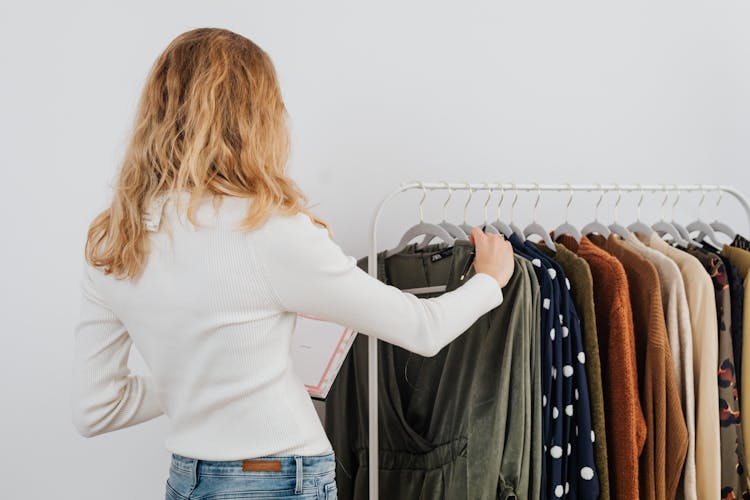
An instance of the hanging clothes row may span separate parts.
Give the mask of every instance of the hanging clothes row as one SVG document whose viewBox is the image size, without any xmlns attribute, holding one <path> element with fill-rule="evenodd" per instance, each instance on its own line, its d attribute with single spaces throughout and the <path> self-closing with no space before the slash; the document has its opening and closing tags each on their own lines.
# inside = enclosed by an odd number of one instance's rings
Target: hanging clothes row
<svg viewBox="0 0 750 500">
<path fill-rule="evenodd" d="M 430 358 L 378 340 L 378 484 L 384 498 L 403 499 L 580 498 L 725 499 L 750 497 L 743 442 L 750 442 L 750 425 L 742 426 L 741 407 L 750 411 L 750 387 L 743 388 L 750 380 L 749 341 L 743 342 L 750 329 L 750 242 L 723 224 L 696 221 L 685 228 L 662 220 L 650 227 L 639 220 L 625 228 L 616 221 L 607 227 L 597 220 L 579 230 L 567 222 L 549 233 L 534 220 L 523 232 L 512 223 L 488 222 L 485 212 L 484 231 L 503 233 L 514 249 L 516 266 L 501 304 L 478 319 L 467 331 Z M 367 499 L 370 450 L 368 432 L 368 340 L 360 334 L 348 354 L 326 400 L 325 427 L 337 456 L 338 495 L 343 499 Z M 457 231 L 471 229 L 446 222 L 436 225 L 421 222 L 408 230 L 397 248 L 376 254 L 377 279 L 426 299 L 456 288 L 474 273 L 463 273 L 473 246 Z M 728 243 L 721 244 L 714 228 L 724 231 Z M 368 257 L 358 260 L 360 268 L 368 270 Z"/>
</svg>

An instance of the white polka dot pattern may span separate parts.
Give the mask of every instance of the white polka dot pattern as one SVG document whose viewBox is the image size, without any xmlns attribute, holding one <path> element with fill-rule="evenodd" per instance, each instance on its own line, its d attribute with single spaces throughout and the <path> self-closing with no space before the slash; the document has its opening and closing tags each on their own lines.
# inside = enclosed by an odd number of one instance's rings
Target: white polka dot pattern
<svg viewBox="0 0 750 500">
<path fill-rule="evenodd" d="M 589 480 L 593 479 L 594 475 L 594 472 L 592 468 L 587 466 L 582 468 L 581 469 L 580 474 L 583 479 L 588 481 Z"/>
</svg>

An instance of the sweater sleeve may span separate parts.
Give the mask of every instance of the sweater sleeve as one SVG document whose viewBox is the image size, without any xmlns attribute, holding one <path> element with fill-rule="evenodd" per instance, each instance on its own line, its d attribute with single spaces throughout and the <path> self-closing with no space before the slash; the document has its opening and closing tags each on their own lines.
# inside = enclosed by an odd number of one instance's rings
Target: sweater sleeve
<svg viewBox="0 0 750 500">
<path fill-rule="evenodd" d="M 432 356 L 467 329 L 483 314 L 499 305 L 503 299 L 502 289 L 493 277 L 484 273 L 476 273 L 462 285 L 456 289 L 433 298 L 419 298 L 380 281 L 359 268 L 354 257 L 346 255 L 338 244 L 330 238 L 326 229 L 313 223 L 305 213 L 290 216 L 275 214 L 270 217 L 252 241 L 252 245 L 282 308 L 288 311 L 313 315 L 322 319 L 335 322 L 359 332 L 378 338 L 424 356 Z"/>
<path fill-rule="evenodd" d="M 85 262 L 81 287 L 80 316 L 74 328 L 74 345 L 71 398 L 72 422 L 79 433 L 85 437 L 91 437 L 140 423 L 164 414 L 157 400 L 153 377 L 129 373 L 128 362 L 132 340 L 122 322 L 118 319 L 95 289 L 91 274 L 92 270 Z"/>
</svg>

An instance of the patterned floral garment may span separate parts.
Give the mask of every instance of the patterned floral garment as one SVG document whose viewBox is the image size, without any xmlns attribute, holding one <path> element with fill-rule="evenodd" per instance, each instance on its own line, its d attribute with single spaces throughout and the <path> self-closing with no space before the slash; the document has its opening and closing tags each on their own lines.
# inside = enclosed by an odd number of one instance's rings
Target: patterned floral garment
<svg viewBox="0 0 750 500">
<path fill-rule="evenodd" d="M 745 465 L 744 448 L 741 425 L 740 404 L 737 390 L 731 329 L 731 301 L 728 274 L 722 259 L 715 253 L 691 245 L 687 250 L 701 262 L 711 277 L 715 292 L 719 337 L 719 360 L 718 373 L 721 452 L 721 500 L 750 499 L 747 483 L 747 473 Z"/>
</svg>

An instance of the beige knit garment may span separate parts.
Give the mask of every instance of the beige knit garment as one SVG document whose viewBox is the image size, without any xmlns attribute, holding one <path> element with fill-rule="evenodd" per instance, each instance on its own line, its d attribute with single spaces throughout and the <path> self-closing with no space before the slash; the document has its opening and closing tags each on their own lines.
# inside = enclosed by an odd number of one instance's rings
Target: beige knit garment
<svg viewBox="0 0 750 500">
<path fill-rule="evenodd" d="M 659 275 L 664 313 L 672 356 L 675 380 L 680 392 L 680 397 L 688 433 L 688 447 L 682 481 L 682 496 L 687 500 L 697 500 L 695 453 L 695 396 L 693 370 L 693 353 L 692 330 L 690 322 L 690 315 L 683 278 L 676 263 L 664 254 L 645 245 L 640 238 L 646 241 L 648 237 L 631 233 L 625 242 L 654 265 Z"/>
<path fill-rule="evenodd" d="M 652 248 L 664 254 L 676 263 L 682 275 L 689 311 L 693 345 L 693 372 L 695 392 L 695 452 L 697 497 L 702 500 L 716 499 L 720 498 L 721 478 L 720 429 L 717 376 L 718 364 L 718 330 L 716 306 L 713 285 L 710 277 L 698 260 L 687 253 L 672 247 L 654 233 L 646 242 Z"/>
</svg>

